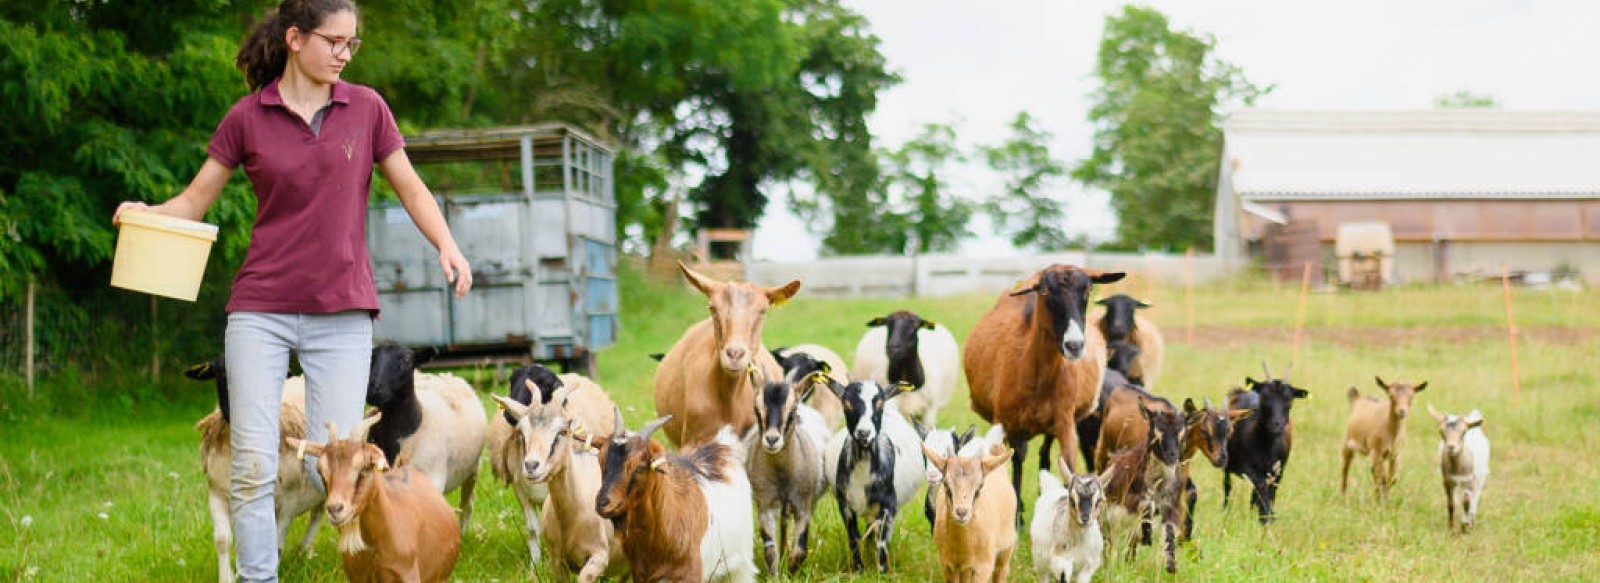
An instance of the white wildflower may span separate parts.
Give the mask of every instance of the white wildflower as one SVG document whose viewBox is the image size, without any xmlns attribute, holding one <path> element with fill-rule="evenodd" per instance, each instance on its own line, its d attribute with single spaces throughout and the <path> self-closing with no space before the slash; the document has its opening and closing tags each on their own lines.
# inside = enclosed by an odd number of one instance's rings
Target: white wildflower
<svg viewBox="0 0 1600 583">
<path fill-rule="evenodd" d="M 112 508 L 114 505 L 114 503 L 110 501 L 105 501 L 107 502 L 103 502 L 102 506 L 106 508 Z"/>
<path fill-rule="evenodd" d="M 33 518 L 29 515 L 24 515 L 20 520 L 20 525 L 25 528 L 30 526 L 33 522 Z"/>
<path fill-rule="evenodd" d="M 102 519 L 103 520 L 109 520 L 109 515 L 105 512 L 101 512 L 97 514 L 98 518 Z"/>
</svg>

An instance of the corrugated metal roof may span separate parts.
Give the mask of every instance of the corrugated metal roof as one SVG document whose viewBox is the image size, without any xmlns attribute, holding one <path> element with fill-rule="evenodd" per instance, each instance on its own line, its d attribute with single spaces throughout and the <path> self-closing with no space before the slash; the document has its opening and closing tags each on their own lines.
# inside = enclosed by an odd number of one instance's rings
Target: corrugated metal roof
<svg viewBox="0 0 1600 583">
<path fill-rule="evenodd" d="M 1600 112 L 1520 112 L 1460 109 L 1450 110 L 1366 112 L 1244 110 L 1233 114 L 1224 125 L 1226 163 L 1233 191 L 1252 200 L 1325 199 L 1541 199 L 1600 198 Z"/>
</svg>

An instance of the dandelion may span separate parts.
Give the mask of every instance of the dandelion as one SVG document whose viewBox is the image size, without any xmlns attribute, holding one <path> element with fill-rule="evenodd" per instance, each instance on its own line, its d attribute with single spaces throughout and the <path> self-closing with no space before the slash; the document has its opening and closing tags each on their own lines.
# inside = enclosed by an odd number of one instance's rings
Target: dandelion
<svg viewBox="0 0 1600 583">
<path fill-rule="evenodd" d="M 30 526 L 33 522 L 33 518 L 29 515 L 24 515 L 20 520 L 21 527 L 26 528 Z"/>
</svg>

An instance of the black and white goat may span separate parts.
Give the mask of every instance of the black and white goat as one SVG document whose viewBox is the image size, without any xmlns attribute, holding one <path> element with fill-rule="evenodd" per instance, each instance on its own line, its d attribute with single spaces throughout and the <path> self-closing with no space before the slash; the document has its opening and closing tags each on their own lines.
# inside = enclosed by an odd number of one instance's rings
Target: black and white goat
<svg viewBox="0 0 1600 583">
<path fill-rule="evenodd" d="M 889 571 L 889 545 L 893 535 L 895 518 L 901 506 L 909 502 L 925 481 L 925 463 L 917 433 L 890 400 L 903 392 L 900 386 L 883 387 L 871 380 L 855 381 L 845 386 L 829 378 L 826 386 L 840 398 L 845 410 L 846 424 L 828 443 L 824 465 L 848 535 L 854 570 L 864 569 L 860 546 L 863 535 L 858 519 L 863 516 L 869 517 L 866 535 L 875 535 L 879 571 Z"/>
</svg>

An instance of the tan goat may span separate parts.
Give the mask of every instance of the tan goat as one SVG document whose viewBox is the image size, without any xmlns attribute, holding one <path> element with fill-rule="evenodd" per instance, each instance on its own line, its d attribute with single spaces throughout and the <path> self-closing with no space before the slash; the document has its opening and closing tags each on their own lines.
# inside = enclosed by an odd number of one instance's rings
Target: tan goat
<svg viewBox="0 0 1600 583">
<path fill-rule="evenodd" d="M 1004 473 L 996 471 L 1012 457 L 1012 450 L 997 444 L 980 457 L 952 456 L 946 457 L 924 444 L 922 448 L 928 462 L 942 473 L 943 477 L 937 486 L 934 538 L 939 554 L 944 580 L 948 582 L 1003 582 L 1008 580 L 1009 564 L 1017 542 L 1015 523 L 1018 505 L 1015 493 L 1008 485 Z"/>
<path fill-rule="evenodd" d="M 732 425 L 737 435 L 743 435 L 756 421 L 750 404 L 754 397 L 747 370 L 751 366 L 759 367 L 765 378 L 782 378 L 784 372 L 761 341 L 761 328 L 768 309 L 786 302 L 798 292 L 801 284 L 797 279 L 781 287 L 766 287 L 744 282 L 716 281 L 693 271 L 680 262 L 679 266 L 687 281 L 708 298 L 710 317 L 691 326 L 662 358 L 654 377 L 654 403 L 657 414 L 671 417 L 664 429 L 666 436 L 686 451 L 711 441 L 723 425 Z"/>
<path fill-rule="evenodd" d="M 1372 475 L 1378 500 L 1385 501 L 1390 487 L 1397 478 L 1400 454 L 1404 441 L 1404 423 L 1415 395 L 1426 388 L 1427 382 L 1413 385 L 1406 383 L 1386 383 L 1379 377 L 1375 377 L 1377 384 L 1387 392 L 1388 404 L 1377 398 L 1362 396 L 1359 390 L 1352 386 L 1348 392 L 1351 410 L 1342 445 L 1341 495 L 1346 494 L 1351 460 L 1357 454 L 1372 456 Z"/>
<path fill-rule="evenodd" d="M 403 466 L 391 471 L 381 449 L 365 441 L 366 432 L 382 417 L 379 413 L 362 421 L 346 440 L 334 438 L 338 433 L 333 423 L 328 421 L 328 444 L 309 443 L 291 438 L 291 445 L 318 457 L 317 465 L 327 492 L 326 510 L 329 519 L 340 531 L 339 547 L 343 569 L 350 580 L 357 583 L 418 582 L 447 582 L 457 560 L 460 547 L 460 526 L 453 509 L 426 475 Z"/>
<path fill-rule="evenodd" d="M 535 399 L 527 405 L 499 395 L 493 396 L 500 408 L 518 420 L 508 436 L 492 450 L 491 465 L 496 476 L 517 490 L 527 523 L 541 519 L 542 537 L 552 555 L 552 568 L 558 580 L 569 580 L 574 569 L 578 580 L 587 583 L 605 575 L 618 576 L 626 571 L 627 563 L 611 522 L 597 515 L 594 502 L 602 481 L 599 457 L 586 444 L 586 433 L 609 435 L 614 430 L 613 403 L 591 380 L 575 375 L 562 375 L 564 386 L 556 391 L 547 405 Z M 548 500 L 542 507 L 542 518 L 532 515 L 536 510 L 521 493 L 533 485 L 548 485 Z M 530 550 L 539 543 L 531 538 L 536 529 L 528 528 Z"/>
</svg>

